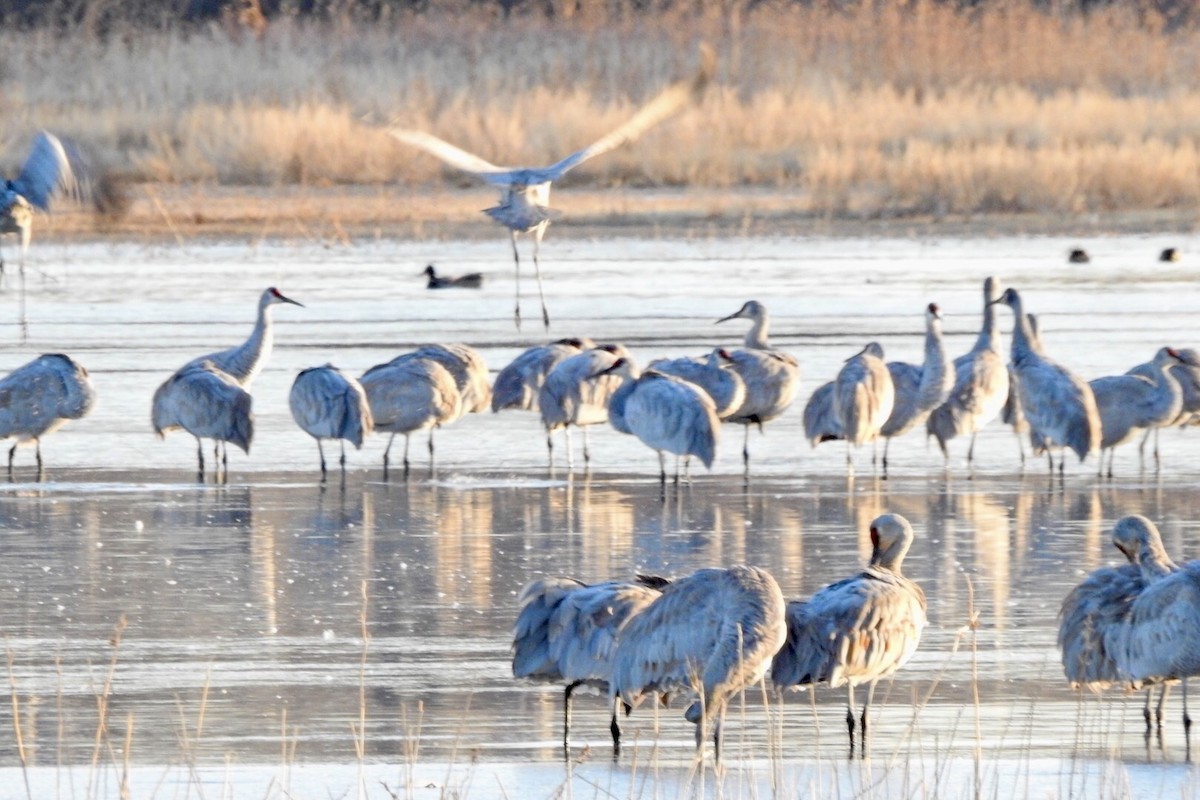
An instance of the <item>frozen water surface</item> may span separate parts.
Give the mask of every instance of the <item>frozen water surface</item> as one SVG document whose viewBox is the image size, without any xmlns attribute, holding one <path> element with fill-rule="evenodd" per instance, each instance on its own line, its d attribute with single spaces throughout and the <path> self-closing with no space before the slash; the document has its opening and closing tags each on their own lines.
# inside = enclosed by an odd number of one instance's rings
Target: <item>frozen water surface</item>
<svg viewBox="0 0 1200 800">
<path fill-rule="evenodd" d="M 592 474 L 547 473 L 544 436 L 534 414 L 474 415 L 437 433 L 437 472 L 429 475 L 423 433 L 414 441 L 414 479 L 381 481 L 382 436 L 350 455 L 347 480 L 317 483 L 315 446 L 290 420 L 286 393 L 298 369 L 330 361 L 356 374 L 419 343 L 463 341 L 479 348 L 494 371 L 544 336 L 536 325 L 536 293 L 524 296 L 525 330 L 512 326 L 512 275 L 505 242 L 320 245 L 38 246 L 30 290 L 31 342 L 16 344 L 14 293 L 0 294 L 0 371 L 47 351 L 68 352 L 91 371 L 99 399 L 92 415 L 45 439 L 46 481 L 34 482 L 31 451 L 18 450 L 14 482 L 0 486 L 0 586 L 12 701 L 0 705 L 0 797 L 74 797 L 140 797 L 549 797 L 564 792 L 590 797 L 765 796 L 973 796 L 976 779 L 987 795 L 1110 797 L 1194 796 L 1195 775 L 1185 763 L 1179 703 L 1171 701 L 1163 746 L 1144 744 L 1139 698 L 1077 696 L 1064 685 L 1053 640 L 1061 597 L 1087 570 L 1119 560 L 1107 537 L 1114 519 L 1136 511 L 1158 520 L 1170 552 L 1184 559 L 1196 553 L 1200 443 L 1195 432 L 1165 432 L 1163 471 L 1139 471 L 1136 446 L 1118 454 L 1116 481 L 1097 481 L 1093 463 L 1069 466 L 1064 484 L 1047 481 L 1041 461 L 1020 472 L 1015 439 L 997 425 L 980 435 L 974 479 L 964 469 L 965 442 L 956 442 L 950 472 L 918 433 L 892 445 L 892 481 L 874 479 L 864 450 L 855 480 L 846 479 L 840 443 L 809 450 L 800 431 L 802 402 L 868 340 L 879 339 L 891 359 L 920 360 L 924 304 L 942 305 L 951 354 L 969 349 L 979 325 L 981 280 L 990 273 L 1019 288 L 1041 320 L 1048 352 L 1087 378 L 1123 372 L 1164 345 L 1195 346 L 1192 237 L 1113 237 L 1087 241 L 1091 265 L 1066 264 L 1073 238 L 548 241 L 543 262 L 554 335 L 626 341 L 639 361 L 739 344 L 747 323 L 712 324 L 753 296 L 772 309 L 772 341 L 800 358 L 805 384 L 795 408 L 751 437 L 753 481 L 741 482 L 741 429 L 727 428 L 714 471 L 661 499 L 654 453 L 609 429 L 592 430 Z M 584 695 L 575 704 L 573 774 L 561 763 L 561 689 L 514 682 L 507 655 L 517 593 L 534 576 L 564 574 L 595 580 L 647 571 L 679 576 L 704 566 L 754 563 L 772 570 L 789 596 L 802 596 L 857 569 L 869 551 L 866 523 L 886 510 L 912 519 L 919 536 L 905 567 L 929 594 L 931 626 L 914 661 L 878 693 L 872 763 L 846 766 L 843 692 L 789 695 L 783 708 L 754 691 L 727 724 L 727 773 L 692 775 L 691 728 L 675 709 L 639 709 L 625 722 L 630 748 L 612 766 L 604 701 Z M 154 388 L 189 358 L 238 343 L 249 333 L 259 292 L 271 284 L 308 307 L 276 306 L 276 352 L 254 387 L 257 432 L 251 456 L 231 451 L 229 485 L 197 484 L 194 441 L 179 432 L 159 442 L 148 426 Z M 485 271 L 485 290 L 427 293 L 418 274 L 428 260 L 448 272 Z M 1158 264 L 1164 246 L 1182 247 L 1182 264 Z M 968 629 L 972 601 L 980 626 Z"/>
</svg>

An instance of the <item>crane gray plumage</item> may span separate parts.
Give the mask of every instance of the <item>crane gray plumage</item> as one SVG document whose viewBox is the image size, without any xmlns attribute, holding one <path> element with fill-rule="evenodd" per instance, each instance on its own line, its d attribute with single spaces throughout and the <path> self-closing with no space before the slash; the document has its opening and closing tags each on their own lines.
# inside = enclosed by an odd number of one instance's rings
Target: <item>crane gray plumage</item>
<svg viewBox="0 0 1200 800">
<path fill-rule="evenodd" d="M 1200 672 L 1200 562 L 1190 561 L 1171 570 L 1162 563 L 1165 554 L 1159 558 L 1144 558 L 1139 554 L 1138 563 L 1146 585 L 1133 601 L 1129 612 L 1114 636 L 1106 638 L 1106 646 L 1115 653 L 1119 671 L 1124 682 L 1135 689 L 1161 682 L 1179 680 L 1183 687 L 1183 719 L 1190 760 L 1190 719 L 1187 707 L 1188 679 Z"/>
<path fill-rule="evenodd" d="M 306 369 L 299 373 L 293 383 L 289 397 L 289 406 L 295 422 L 316 440 L 319 449 L 321 472 L 323 480 L 327 473 L 321 439 L 338 439 L 341 450 L 339 463 L 344 474 L 345 468 L 344 442 L 348 441 L 357 449 L 361 449 L 364 439 L 373 429 L 373 422 L 365 391 L 356 379 L 343 373 L 331 364 Z"/>
<path fill-rule="evenodd" d="M 240 345 L 193 359 L 185 367 L 199 365 L 208 362 L 235 380 L 244 388 L 248 389 L 267 361 L 273 348 L 273 326 L 270 309 L 275 304 L 289 304 L 305 307 L 301 303 L 285 296 L 276 287 L 270 287 L 262 292 L 258 301 L 256 321 L 249 337 Z"/>
<path fill-rule="evenodd" d="M 975 438 L 978 432 L 1000 414 L 1008 396 L 1008 372 L 1002 352 L 995 307 L 992 303 L 1000 294 L 999 282 L 992 276 L 984 280 L 983 291 L 984 304 L 981 330 L 972 349 L 954 360 L 955 383 L 949 398 L 931 413 L 926 423 L 927 434 L 935 437 L 948 465 L 949 455 L 947 443 L 957 436 L 971 434 L 971 443 L 968 450 L 968 464 L 972 463 Z"/>
<path fill-rule="evenodd" d="M 1179 415 L 1165 426 L 1158 426 L 1146 431 L 1139 446 L 1139 454 L 1144 456 L 1144 446 L 1152 433 L 1154 437 L 1154 455 L 1156 467 L 1160 464 L 1158 433 L 1161 427 L 1188 426 L 1197 424 L 1200 419 L 1200 353 L 1190 347 L 1176 350 L 1180 363 L 1170 367 L 1170 375 L 1179 383 L 1181 391 L 1181 406 Z M 1130 369 L 1127 374 L 1152 378 L 1156 369 L 1150 361 Z"/>
<path fill-rule="evenodd" d="M 801 372 L 795 357 L 771 347 L 768 339 L 769 315 L 765 306 L 757 301 L 749 300 L 735 313 L 717 320 L 717 324 L 734 319 L 750 319 L 753 323 L 745 338 L 744 348 L 730 352 L 731 367 L 741 378 L 745 387 L 745 400 L 741 406 L 726 417 L 726 421 L 746 425 L 743 452 L 744 467 L 747 474 L 749 470 L 749 426 L 753 424 L 759 427 L 783 414 L 794 400 L 799 390 Z"/>
<path fill-rule="evenodd" d="M 460 393 L 463 413 L 477 413 L 488 409 L 492 398 L 492 391 L 489 381 L 489 371 L 485 361 L 477 350 L 465 344 L 427 344 L 421 346 L 416 350 L 393 359 L 393 363 L 417 359 L 431 360 L 439 363 L 450 372 Z"/>
<path fill-rule="evenodd" d="M 1118 521 L 1111 532 L 1113 544 L 1128 559 L 1128 563 L 1094 570 L 1066 596 L 1059 612 L 1058 644 L 1065 676 L 1073 688 L 1085 687 L 1094 692 L 1102 691 L 1123 680 L 1118 658 L 1120 629 L 1128 618 L 1134 601 L 1148 584 L 1143 572 L 1144 563 L 1153 574 L 1164 575 L 1177 568 L 1166 553 L 1158 530 L 1152 521 L 1139 515 L 1130 515 Z M 1151 731 L 1153 687 L 1148 689 L 1144 713 L 1147 731 Z M 1168 687 L 1164 684 L 1156 715 L 1159 729 Z"/>
<path fill-rule="evenodd" d="M 566 443 L 568 468 L 573 467 L 570 430 L 572 426 L 583 428 L 585 465 L 590 461 L 587 426 L 608 422 L 608 405 L 613 393 L 622 386 L 623 381 L 619 376 L 602 374 L 620 358 L 632 360 L 627 349 L 618 344 L 604 344 L 562 360 L 547 375 L 538 395 L 538 406 L 542 421 L 547 433 L 547 445 L 551 468 L 553 468 L 553 452 L 552 433 L 562 427 Z"/>
<path fill-rule="evenodd" d="M 203 480 L 205 471 L 202 439 L 215 440 L 216 475 L 219 479 L 223 465 L 227 476 L 227 452 L 217 453 L 222 444 L 231 442 L 248 454 L 253 437 L 254 427 L 251 397 L 238 381 L 211 362 L 186 365 L 161 384 L 154 394 L 152 405 L 152 426 L 161 439 L 166 433 L 179 429 L 185 430 L 197 439 L 199 471 L 199 479 Z"/>
<path fill-rule="evenodd" d="M 845 438 L 834 404 L 835 384 L 833 380 L 821 385 L 812 395 L 804 408 L 803 419 L 806 440 L 814 447 L 825 441 L 841 440 Z"/>
<path fill-rule="evenodd" d="M 1134 438 L 1140 432 L 1159 428 L 1177 421 L 1182 409 L 1183 399 L 1182 389 L 1172 373 L 1172 367 L 1182 363 L 1176 350 L 1168 347 L 1159 348 L 1151 364 L 1150 375 L 1130 374 L 1101 377 L 1090 382 L 1101 424 L 1101 454 L 1099 472 L 1104 472 L 1104 450 L 1109 452 L 1107 476 L 1112 477 L 1116 447 Z"/>
<path fill-rule="evenodd" d="M 662 578 L 639 576 L 635 582 L 611 581 L 589 585 L 571 578 L 550 578 L 533 581 L 522 590 L 518 601 L 520 608 L 513 633 L 513 676 L 539 682 L 564 683 L 564 748 L 569 747 L 571 698 L 575 689 L 581 686 L 608 693 L 612 659 L 619 632 L 629 619 L 649 606 L 668 582 Z M 610 726 L 615 748 L 619 748 L 619 728 L 615 705 Z"/>
<path fill-rule="evenodd" d="M 692 692 L 697 698 L 688 708 L 684 716 L 696 725 L 696 748 L 701 748 L 711 726 L 718 760 L 720 756 L 720 733 L 728 700 L 739 692 L 763 678 L 785 638 L 784 601 L 778 584 L 768 572 L 756 567 L 736 566 L 725 569 L 704 569 L 664 587 L 661 596 L 624 626 L 619 635 L 611 671 L 610 696 L 635 707 L 647 693 Z"/>
<path fill-rule="evenodd" d="M 914 655 L 927 622 L 925 596 L 919 585 L 902 575 L 902 562 L 913 541 L 913 529 L 906 519 L 898 514 L 885 514 L 875 519 L 869 526 L 873 550 L 869 565 L 863 572 L 820 589 L 808 600 L 787 603 L 787 640 L 773 662 L 772 681 L 782 689 L 826 683 L 832 688 L 848 685 L 847 725 L 850 733 L 850 756 L 854 755 L 855 709 L 854 687 L 865 682 L 869 687 L 861 718 L 861 753 L 865 758 L 867 750 L 868 713 L 877 681 L 898 671 Z"/>
<path fill-rule="evenodd" d="M 1070 448 L 1083 461 L 1090 452 L 1100 447 L 1102 434 L 1099 414 L 1091 386 L 1053 360 L 1039 352 L 1028 324 L 1020 295 L 1015 289 L 1008 288 L 997 302 L 1012 309 L 1015 321 L 1012 344 L 1012 364 L 1018 379 L 1021 404 L 1032 431 L 1043 440 L 1048 451 L 1055 447 Z M 1059 466 L 1060 472 L 1065 468 L 1062 459 Z"/>
<path fill-rule="evenodd" d="M 20 320 L 23 340 L 27 335 L 25 280 L 26 258 L 31 241 L 34 208 L 47 213 L 55 196 L 61 194 L 81 196 L 81 186 L 63 144 L 57 137 L 44 130 L 36 135 L 30 152 L 15 179 L 0 180 L 0 240 L 6 234 L 14 234 L 19 238 L 20 254 L 19 270 L 20 284 Z M 0 281 L 4 273 L 4 258 L 0 252 Z"/>
<path fill-rule="evenodd" d="M 367 398 L 375 431 L 390 434 L 383 458 L 384 477 L 388 476 L 390 448 L 397 432 L 405 436 L 404 473 L 408 478 L 410 466 L 408 455 L 411 433 L 426 429 L 430 431 L 428 444 L 431 473 L 434 465 L 434 429 L 459 419 L 464 414 L 462 398 L 454 378 L 448 370 L 436 360 L 421 358 L 399 359 L 371 367 L 359 380 Z"/>
<path fill-rule="evenodd" d="M 933 411 L 945 403 L 953 390 L 956 377 L 947 360 L 943 341 L 941 312 L 936 303 L 930 303 L 925 310 L 926 326 L 923 363 L 919 365 L 895 361 L 886 364 L 893 385 L 894 401 L 891 413 L 880 429 L 880 435 L 886 439 L 882 463 L 885 478 L 888 470 L 888 452 L 891 439 L 901 435 L 924 423 Z"/>
<path fill-rule="evenodd" d="M 732 355 L 724 348 L 715 348 L 704 358 L 694 358 L 656 359 L 647 367 L 661 374 L 671 375 L 687 381 L 702 388 L 713 401 L 718 418 L 724 420 L 742 407 L 746 396 L 746 387 L 739 374 L 732 369 Z"/>
<path fill-rule="evenodd" d="M 1026 435 L 1030 437 L 1033 454 L 1037 455 L 1045 449 L 1044 444 L 1039 437 L 1031 432 L 1028 421 L 1021 406 L 1018 379 L 1013 370 L 1013 366 L 1010 362 L 1007 366 L 1008 376 L 1008 396 L 1001 414 L 1002 423 L 1011 426 L 1017 439 L 1021 463 L 1025 464 L 1025 452 L 1021 437 Z M 1037 317 L 1031 313 L 1026 313 L 1026 317 L 1032 337 L 1029 344 L 1039 353 L 1043 352 Z"/>
<path fill-rule="evenodd" d="M 425 132 L 392 127 L 387 131 L 401 142 L 419 148 L 454 168 L 473 175 L 502 190 L 499 205 L 484 210 L 492 219 L 509 230 L 516 270 L 515 324 L 520 328 L 520 258 L 517 246 L 517 235 L 524 233 L 533 233 L 533 258 L 544 325 L 548 330 L 550 322 L 541 281 L 539 257 L 540 244 L 549 224 L 560 213 L 548 207 L 551 184 L 576 166 L 637 139 L 648 130 L 670 118 L 701 97 L 715 70 L 715 58 L 710 49 L 702 48 L 700 69 L 691 79 L 671 85 L 642 107 L 626 122 L 588 146 L 549 166 L 516 168 L 496 165 Z"/>
<path fill-rule="evenodd" d="M 847 443 L 847 465 L 853 464 L 850 448 L 876 441 L 894 406 L 894 388 L 889 371 L 884 361 L 884 349 L 876 342 L 871 342 L 860 352 L 846 361 L 834 381 L 833 405 L 836 417 Z"/>
<path fill-rule="evenodd" d="M 712 398 L 700 387 L 683 379 L 649 369 L 639 375 L 635 367 L 628 359 L 620 358 L 601 373 L 619 376 L 623 382 L 609 399 L 609 421 L 618 431 L 631 434 L 658 453 L 660 465 L 660 482 L 666 484 L 666 470 L 663 453 L 668 452 L 683 458 L 698 457 L 705 466 L 711 469 L 719 439 L 720 423 Z M 677 460 L 675 482 L 679 480 Z"/>
<path fill-rule="evenodd" d="M 589 338 L 570 338 L 527 349 L 499 372 L 493 384 L 491 405 L 494 413 L 507 408 L 538 411 L 538 395 L 548 373 L 562 361 L 585 350 L 593 349 L 596 344 Z"/>
<path fill-rule="evenodd" d="M 89 414 L 95 403 L 95 392 L 86 369 L 65 354 L 45 354 L 19 367 L 0 380 L 0 438 L 16 438 L 8 453 L 8 469 L 11 476 L 15 454 L 18 444 L 30 441 L 35 442 L 37 464 L 40 472 L 43 466 L 40 448 L 41 438 L 56 430 L 70 420 L 79 419 Z"/>
</svg>

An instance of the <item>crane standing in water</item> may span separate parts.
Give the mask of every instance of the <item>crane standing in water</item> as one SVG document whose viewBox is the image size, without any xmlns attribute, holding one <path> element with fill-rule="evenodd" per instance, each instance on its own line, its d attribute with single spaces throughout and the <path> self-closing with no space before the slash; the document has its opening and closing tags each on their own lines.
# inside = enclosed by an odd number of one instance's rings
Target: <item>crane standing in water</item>
<svg viewBox="0 0 1200 800">
<path fill-rule="evenodd" d="M 285 296 L 273 286 L 260 294 L 255 325 L 249 337 L 240 345 L 192 359 L 158 388 L 152 401 L 152 422 L 155 432 L 162 438 L 168 432 L 182 428 L 200 438 L 213 438 L 217 475 L 223 466 L 227 476 L 227 450 L 221 444 L 232 441 L 248 453 L 253 433 L 253 426 L 248 389 L 266 362 L 274 345 L 270 307 L 277 304 L 291 304 L 303 307 L 301 303 Z M 201 452 L 198 459 L 200 480 L 204 475 L 204 460 Z M 231 392 L 226 384 L 231 383 L 243 392 Z"/>
<path fill-rule="evenodd" d="M 898 671 L 916 652 L 926 621 L 926 598 L 921 587 L 901 574 L 902 562 L 913 541 L 913 530 L 907 519 L 897 514 L 885 514 L 875 519 L 870 526 L 872 557 L 866 571 L 820 589 L 808 600 L 787 603 L 787 637 L 772 666 L 772 681 L 783 689 L 826 682 L 832 688 L 848 685 L 847 725 L 850 739 L 850 758 L 854 757 L 856 724 L 861 732 L 860 754 L 865 759 L 868 748 L 868 717 L 877 681 Z M 860 717 L 856 719 L 855 686 L 868 683 L 867 698 Z"/>
<path fill-rule="evenodd" d="M 15 370 L 0 381 L 0 438 L 15 437 L 16 441 L 8 452 L 8 472 L 11 480 L 15 454 L 18 444 L 32 440 L 36 446 L 36 458 L 39 476 L 44 468 L 39 443 L 42 437 L 60 427 L 68 421 L 86 416 L 94 406 L 95 394 L 87 370 L 64 354 L 45 354 Z"/>
<path fill-rule="evenodd" d="M 346 460 L 344 446 L 348 440 L 360 450 L 365 437 L 373 431 L 373 423 L 365 392 L 357 380 L 343 373 L 331 364 L 304 370 L 297 375 L 289 394 L 289 406 L 295 422 L 316 440 L 318 446 L 322 481 L 326 479 L 327 469 L 321 441 L 324 438 L 338 439 L 341 449 L 339 463 L 344 477 Z"/>
<path fill-rule="evenodd" d="M 544 326 L 548 331 L 550 323 L 541 280 L 539 257 L 540 244 L 548 226 L 559 214 L 548 206 L 551 184 L 582 163 L 635 140 L 648 130 L 680 112 L 691 102 L 697 102 L 715 72 L 715 57 L 709 48 L 701 47 L 701 68 L 691 80 L 673 84 L 645 105 L 626 122 L 590 145 L 549 166 L 517 168 L 498 166 L 425 132 L 391 127 L 388 132 L 401 142 L 421 149 L 455 168 L 473 175 L 501 189 L 500 203 L 484 212 L 509 230 L 516 272 L 516 298 L 514 316 L 518 330 L 521 323 L 520 298 L 520 257 L 517 245 L 518 234 L 531 233 L 533 237 L 533 259 Z"/>
</svg>

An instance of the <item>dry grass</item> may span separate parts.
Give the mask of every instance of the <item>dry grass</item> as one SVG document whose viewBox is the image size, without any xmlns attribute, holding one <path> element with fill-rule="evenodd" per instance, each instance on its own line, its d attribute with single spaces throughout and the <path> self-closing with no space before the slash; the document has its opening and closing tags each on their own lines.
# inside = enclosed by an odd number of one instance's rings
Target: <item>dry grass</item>
<svg viewBox="0 0 1200 800">
<path fill-rule="evenodd" d="M 846 12 L 809 8 L 771 9 L 743 19 L 735 14 L 643 21 L 577 19 L 555 25 L 544 21 L 410 18 L 383 29 L 306 26 L 277 20 L 261 42 L 216 28 L 202 34 L 140 33 L 108 39 L 0 32 L 0 149 L 9 168 L 21 157 L 31 131 L 44 127 L 71 135 L 136 180 L 244 185 L 432 184 L 452 175 L 361 121 L 391 119 L 428 129 L 500 163 L 541 163 L 598 137 L 666 82 L 690 70 L 698 40 L 711 40 L 722 56 L 720 80 L 703 104 L 629 147 L 586 165 L 570 178 L 577 185 L 765 187 L 795 191 L 798 211 L 831 217 L 994 212 L 1068 213 L 1200 208 L 1200 31 L 1167 32 L 1120 9 L 1060 19 L 1012 2 L 970 15 L 919 2 Z"/>
</svg>

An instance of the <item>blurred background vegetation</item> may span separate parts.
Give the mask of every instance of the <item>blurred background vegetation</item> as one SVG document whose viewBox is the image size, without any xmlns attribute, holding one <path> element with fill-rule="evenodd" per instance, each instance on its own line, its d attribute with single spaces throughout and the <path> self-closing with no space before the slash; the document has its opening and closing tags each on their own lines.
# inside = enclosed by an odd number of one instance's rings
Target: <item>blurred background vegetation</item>
<svg viewBox="0 0 1200 800">
<path fill-rule="evenodd" d="M 613 127 L 661 87 L 695 69 L 697 43 L 711 42 L 720 56 L 718 77 L 703 103 L 629 146 L 571 172 L 566 184 L 787 192 L 799 211 L 834 216 L 1001 213 L 1071 214 L 1139 210 L 1200 210 L 1200 4 L 1171 0 L 1132 2 L 1005 0 L 966 2 L 804 2 L 769 0 L 44 0 L 0 0 L 0 170 L 18 165 L 35 130 L 46 128 L 73 139 L 97 161 L 130 182 L 248 186 L 474 186 L 471 180 L 390 139 L 381 126 L 390 121 L 425 129 L 500 164 L 543 164 L 579 148 Z"/>
</svg>

